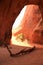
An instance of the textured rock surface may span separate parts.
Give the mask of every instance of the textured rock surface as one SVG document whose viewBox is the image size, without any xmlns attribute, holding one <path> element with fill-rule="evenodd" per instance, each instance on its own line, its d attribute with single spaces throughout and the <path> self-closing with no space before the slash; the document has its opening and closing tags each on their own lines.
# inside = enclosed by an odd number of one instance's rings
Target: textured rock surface
<svg viewBox="0 0 43 65">
<path fill-rule="evenodd" d="M 11 37 L 11 32 L 12 26 L 14 22 L 14 21 L 19 13 L 20 13 L 21 9 L 25 6 L 23 5 L 29 4 L 30 1 L 31 4 L 35 4 L 33 3 L 38 4 L 35 2 L 39 0 L 33 1 L 35 0 L 18 0 L 20 1 L 16 0 L 8 0 L 10 1 L 6 0 L 2 1 L 4 0 L 0 0 L 0 41 L 2 39 L 3 41 L 5 37 L 6 40 L 6 36 L 8 39 L 10 34 Z M 39 4 L 42 8 L 42 9 L 40 8 L 42 15 L 43 18 L 43 6 L 42 7 L 41 2 L 39 2 Z M 31 24 L 34 24 L 32 25 L 36 24 L 36 22 Z M 34 35 L 33 33 L 33 37 L 34 39 Z M 28 13 L 28 8 L 27 11 Z M 43 0 L 42 3 L 43 4 Z M 37 19 L 36 18 L 36 20 L 37 20 Z M 42 28 L 42 27 L 41 26 L 41 28 Z M 29 27 L 29 29 L 30 29 L 30 28 Z M 31 30 L 32 32 L 32 29 Z"/>
<path fill-rule="evenodd" d="M 19 13 L 23 7 L 28 2 L 28 0 L 19 0 L 19 1 L 18 0 L 9 0 L 9 1 L 8 0 L 4 0 L 4 1 L 3 0 L 0 0 L 0 40 L 5 38 L 4 37 L 6 33 L 7 35 L 10 34 L 11 35 L 12 24 L 14 23 L 14 21 Z M 7 33 L 9 33 L 7 34 Z"/>
<path fill-rule="evenodd" d="M 43 19 L 42 19 L 42 14 L 38 5 L 27 5 L 23 8 L 23 11 L 25 9 L 25 13 L 24 13 L 23 19 L 20 21 L 20 23 L 19 23 L 19 17 L 21 16 L 19 15 L 18 18 L 15 20 L 15 23 L 13 24 L 13 28 L 12 28 L 12 36 L 14 36 L 21 33 L 23 33 L 24 36 L 28 39 L 30 39 L 32 42 L 38 42 L 39 43 L 39 42 L 42 43 L 43 41 L 42 40 L 43 40 Z M 16 21 L 18 24 L 16 24 Z M 27 8 L 25 9 L 25 7 Z M 16 27 L 15 24 L 16 24 Z M 18 25 L 18 24 L 20 24 Z M 27 6 L 27 7 L 26 6 Z M 21 15 L 22 15 L 22 14 Z M 36 32 L 35 31 L 36 31 Z M 38 31 L 38 32 L 37 32 Z"/>
</svg>

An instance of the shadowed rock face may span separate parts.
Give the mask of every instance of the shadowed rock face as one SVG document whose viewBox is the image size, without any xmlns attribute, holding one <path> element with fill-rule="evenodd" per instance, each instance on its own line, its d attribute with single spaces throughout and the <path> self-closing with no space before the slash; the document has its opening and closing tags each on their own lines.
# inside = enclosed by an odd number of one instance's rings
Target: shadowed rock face
<svg viewBox="0 0 43 65">
<path fill-rule="evenodd" d="M 12 26 L 16 18 L 20 12 L 21 10 L 24 6 L 24 5 L 32 3 L 31 4 L 35 3 L 34 2 L 34 0 L 32 1 L 33 0 L 28 1 L 30 0 L 18 0 L 20 1 L 14 0 L 8 0 L 10 1 L 6 0 L 0 0 L 0 41 L 1 39 L 4 40 L 4 38 L 7 38 L 5 37 L 9 38 L 9 34 L 11 37 L 12 32 L 11 34 Z M 41 13 L 43 14 L 43 9 L 41 9 Z M 32 25 L 36 24 L 36 22 L 31 24 L 34 24 Z M 35 4 L 37 4 L 36 1 Z M 42 16 L 43 16 L 43 15 L 42 14 Z M 6 37 L 6 35 L 7 35 L 7 36 Z"/>
<path fill-rule="evenodd" d="M 14 21 L 19 13 L 19 14 L 24 5 L 26 5 L 26 3 L 28 2 L 28 0 L 19 0 L 18 2 L 17 0 L 10 0 L 8 1 L 8 0 L 4 0 L 4 1 L 3 0 L 0 0 L 0 41 L 1 39 L 4 39 L 6 33 L 7 35 L 10 34 L 11 35 L 12 25 L 13 25 Z M 10 33 L 9 33 L 10 32 Z M 8 34 L 7 33 L 8 33 Z"/>
</svg>

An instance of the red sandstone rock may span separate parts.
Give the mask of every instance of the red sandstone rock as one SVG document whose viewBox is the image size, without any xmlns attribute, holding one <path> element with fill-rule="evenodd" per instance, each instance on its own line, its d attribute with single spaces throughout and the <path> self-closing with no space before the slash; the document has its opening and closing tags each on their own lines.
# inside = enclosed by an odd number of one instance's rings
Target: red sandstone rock
<svg viewBox="0 0 43 65">
<path fill-rule="evenodd" d="M 43 38 L 43 35 L 41 35 L 43 32 L 40 31 L 42 29 L 43 30 L 43 26 L 42 25 L 43 23 L 42 23 L 42 15 L 39 6 L 38 5 L 27 5 L 23 9 L 25 9 L 24 16 L 23 15 L 22 16 L 23 17 L 22 20 L 20 21 L 20 19 L 19 19 L 20 15 L 17 18 L 14 23 L 12 28 L 12 36 L 17 36 L 18 34 L 23 33 L 24 36 L 26 37 L 27 39 L 30 39 L 32 42 L 43 42 L 42 40 L 43 40 L 42 38 Z M 39 32 L 36 31 L 37 29 Z M 26 9 L 25 8 L 26 7 Z M 38 29 L 38 28 L 40 28 Z M 17 23 L 17 24 L 16 23 Z M 15 24 L 16 24 L 16 25 Z M 36 32 L 35 31 L 36 31 Z"/>
<path fill-rule="evenodd" d="M 34 31 L 35 29 L 34 30 L 32 30 L 34 26 L 35 27 L 35 25 L 38 23 L 36 21 L 40 22 L 37 20 L 37 16 L 40 18 L 40 16 L 39 16 L 39 11 L 41 11 L 42 14 L 41 14 L 43 18 L 43 0 L 39 0 L 39 1 L 38 0 L 30 0 L 30 3 L 29 3 L 29 0 L 10 0 L 8 1 L 8 0 L 5 0 L 3 1 L 3 0 L 0 0 L 0 41 L 2 39 L 3 40 L 5 36 L 5 33 L 9 33 L 9 30 L 11 30 L 12 29 L 12 25 L 13 25 L 14 21 L 21 10 L 24 7 L 24 5 L 32 3 L 31 4 L 37 4 L 38 5 L 38 7 L 36 6 L 33 7 L 33 10 L 31 11 L 31 13 L 30 13 L 30 11 L 32 7 L 30 8 L 30 10 L 28 9 L 28 7 L 27 7 L 27 13 L 25 14 L 25 16 L 23 20 L 25 22 L 25 20 L 24 19 L 27 18 L 26 22 L 28 20 L 28 17 L 27 16 L 28 13 L 32 14 L 32 16 L 30 15 L 29 19 L 31 17 L 31 19 L 34 19 L 34 22 L 32 23 L 29 20 L 30 23 L 29 24 L 31 24 L 32 26 L 29 25 L 29 31 L 28 31 L 29 33 L 27 34 L 26 32 L 28 28 L 25 31 L 24 33 L 26 34 L 26 38 L 28 34 L 30 35 L 28 36 L 31 40 L 37 40 L 37 37 L 38 37 L 39 40 L 41 40 L 43 42 L 43 34 L 40 37 L 36 36 L 36 32 Z M 40 24 L 42 26 L 41 28 L 42 28 L 43 31 L 43 24 L 42 25 Z M 38 15 L 34 13 L 38 13 Z M 35 2 L 38 1 L 39 3 Z M 32 14 L 32 11 L 34 14 Z M 40 26 L 38 26 L 40 28 Z M 33 34 L 31 35 L 31 33 Z M 37 33 L 37 35 L 39 34 Z M 29 13 L 28 10 L 29 10 Z M 38 10 L 38 12 L 37 11 Z M 33 18 L 32 17 L 33 16 Z M 36 29 L 36 30 L 38 30 Z M 10 32 L 12 32 L 10 31 Z M 35 36 L 35 38 L 34 37 Z M 39 2 L 40 1 L 40 2 Z M 39 5 L 38 4 L 39 4 Z M 40 7 L 39 6 L 40 6 Z M 41 8 L 42 8 L 42 9 Z M 35 17 L 34 17 L 35 16 Z M 28 22 L 27 22 L 28 23 Z M 25 25 L 26 26 L 26 25 Z M 37 26 L 36 26 L 37 27 Z M 23 27 L 24 28 L 24 27 Z M 25 27 L 26 28 L 26 27 Z M 23 30 L 24 31 L 24 30 Z M 33 31 L 33 32 L 32 31 Z M 34 33 L 33 33 L 34 32 Z M 8 35 L 9 36 L 9 35 Z M 8 38 L 8 37 L 7 37 Z M 39 39 L 40 38 L 40 39 Z"/>
</svg>

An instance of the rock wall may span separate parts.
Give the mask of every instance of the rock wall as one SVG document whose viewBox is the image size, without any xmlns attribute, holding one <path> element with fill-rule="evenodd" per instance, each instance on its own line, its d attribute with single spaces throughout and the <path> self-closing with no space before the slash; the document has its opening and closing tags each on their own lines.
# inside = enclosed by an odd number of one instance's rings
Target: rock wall
<svg viewBox="0 0 43 65">
<path fill-rule="evenodd" d="M 43 20 L 41 11 L 39 6 L 34 4 L 30 5 L 27 5 L 23 8 L 19 15 L 16 19 L 14 25 L 13 23 L 12 32 L 12 39 L 15 35 L 15 37 L 22 33 L 24 35 L 24 39 L 25 38 L 33 42 L 42 43 L 43 43 Z M 22 10 L 23 11 L 25 10 L 24 15 L 21 14 L 23 14 Z M 20 16 L 23 17 L 21 21 Z"/>
<path fill-rule="evenodd" d="M 0 0 L 0 40 L 6 40 L 6 39 L 10 39 L 12 33 L 11 34 L 12 26 L 18 14 L 20 13 L 21 10 L 24 7 L 24 5 L 32 3 L 31 4 L 34 4 L 34 3 L 37 4 L 35 1 L 35 0 Z M 43 17 L 43 9 L 41 10 L 42 16 Z M 32 39 L 34 38 L 34 34 Z M 43 6 L 41 5 L 42 8 L 43 8 Z M 42 4 L 43 4 L 43 1 L 42 1 Z M 41 2 L 38 3 L 40 4 Z M 37 2 L 38 0 L 36 0 Z M 40 1 L 41 1 L 41 0 Z"/>
<path fill-rule="evenodd" d="M 5 35 L 9 36 L 9 33 L 11 36 L 11 32 L 12 26 L 13 24 L 15 19 L 20 12 L 24 5 L 26 5 L 28 2 L 28 0 L 18 0 L 20 1 L 16 0 L 0 0 L 0 40 L 5 40 L 3 39 L 7 36 Z"/>
</svg>

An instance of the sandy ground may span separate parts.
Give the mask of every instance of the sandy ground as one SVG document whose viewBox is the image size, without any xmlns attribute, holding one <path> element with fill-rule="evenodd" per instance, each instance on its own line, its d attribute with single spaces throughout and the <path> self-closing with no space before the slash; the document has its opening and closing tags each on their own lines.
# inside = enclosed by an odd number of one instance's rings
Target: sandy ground
<svg viewBox="0 0 43 65">
<path fill-rule="evenodd" d="M 7 49 L 2 47 L 0 47 L 0 65 L 43 65 L 43 48 L 38 48 L 36 49 L 32 52 L 28 54 L 23 55 L 25 56 L 14 57 L 10 57 L 10 55 Z M 11 53 L 15 53 L 20 50 L 22 50 L 20 49 L 24 47 L 20 47 L 13 45 L 15 46 L 10 45 L 12 46 L 9 46 L 11 51 L 13 52 Z"/>
</svg>

